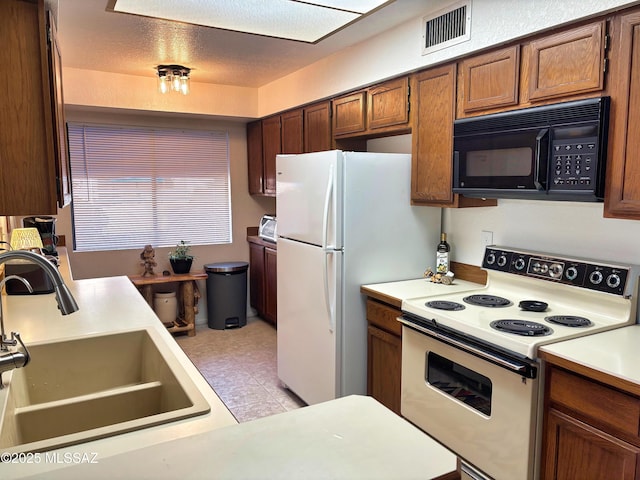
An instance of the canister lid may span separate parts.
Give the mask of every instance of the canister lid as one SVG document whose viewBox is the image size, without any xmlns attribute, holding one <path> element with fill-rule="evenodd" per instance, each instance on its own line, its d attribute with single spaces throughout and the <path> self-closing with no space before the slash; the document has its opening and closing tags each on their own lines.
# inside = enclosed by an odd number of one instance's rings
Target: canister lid
<svg viewBox="0 0 640 480">
<path fill-rule="evenodd" d="M 248 270 L 248 262 L 223 262 L 219 263 L 206 264 L 204 267 L 206 272 L 219 273 L 240 272 Z"/>
</svg>

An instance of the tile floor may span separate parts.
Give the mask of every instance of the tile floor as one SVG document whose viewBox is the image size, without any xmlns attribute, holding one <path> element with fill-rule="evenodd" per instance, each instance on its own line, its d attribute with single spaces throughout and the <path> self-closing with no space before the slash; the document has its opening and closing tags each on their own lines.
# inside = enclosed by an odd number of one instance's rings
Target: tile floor
<svg viewBox="0 0 640 480">
<path fill-rule="evenodd" d="M 210 329 L 207 325 L 198 325 L 195 337 L 181 336 L 176 337 L 176 341 L 239 422 L 244 422 L 302 407 L 304 402 L 282 386 L 277 376 L 276 345 L 276 331 L 274 327 L 257 317 L 249 317 L 246 327 L 221 330 Z"/>
</svg>

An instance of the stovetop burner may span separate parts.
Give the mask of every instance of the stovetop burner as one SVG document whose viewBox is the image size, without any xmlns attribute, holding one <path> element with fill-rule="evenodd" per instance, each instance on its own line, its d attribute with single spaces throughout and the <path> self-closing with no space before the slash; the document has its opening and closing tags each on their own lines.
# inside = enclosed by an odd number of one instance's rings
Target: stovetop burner
<svg viewBox="0 0 640 480">
<path fill-rule="evenodd" d="M 450 311 L 457 311 L 465 309 L 465 306 L 459 303 L 451 301 L 441 300 L 434 300 L 425 303 L 425 306 L 436 309 Z"/>
<path fill-rule="evenodd" d="M 551 334 L 554 331 L 549 327 L 539 323 L 535 322 L 520 320 L 506 319 L 504 320 L 497 320 L 490 323 L 490 326 L 495 329 L 506 333 L 510 333 L 525 336 L 542 336 Z"/>
<path fill-rule="evenodd" d="M 512 305 L 511 301 L 505 298 L 493 295 L 481 294 L 474 294 L 463 298 L 463 301 L 472 305 L 488 307 L 506 307 Z"/>
<path fill-rule="evenodd" d="M 567 315 L 557 315 L 555 316 L 549 316 L 545 317 L 546 321 L 557 324 L 570 327 L 588 327 L 594 324 L 588 319 L 584 317 L 575 316 Z"/>
</svg>

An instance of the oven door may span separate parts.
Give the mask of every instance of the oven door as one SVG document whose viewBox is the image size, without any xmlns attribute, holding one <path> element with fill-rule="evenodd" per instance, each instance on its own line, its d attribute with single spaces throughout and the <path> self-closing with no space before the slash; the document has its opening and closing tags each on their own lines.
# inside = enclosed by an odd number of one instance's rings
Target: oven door
<svg viewBox="0 0 640 480">
<path fill-rule="evenodd" d="M 402 415 L 479 470 L 496 479 L 535 479 L 536 433 L 538 406 L 538 378 L 528 378 L 506 367 L 479 357 L 478 352 L 472 353 L 460 347 L 457 340 L 450 342 L 438 333 L 432 336 L 428 329 L 421 331 L 403 324 L 401 411 Z"/>
</svg>

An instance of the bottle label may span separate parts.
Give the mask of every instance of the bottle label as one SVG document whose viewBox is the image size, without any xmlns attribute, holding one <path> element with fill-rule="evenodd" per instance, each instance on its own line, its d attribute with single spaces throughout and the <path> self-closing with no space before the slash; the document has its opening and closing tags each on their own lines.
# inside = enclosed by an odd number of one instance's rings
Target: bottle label
<svg viewBox="0 0 640 480">
<path fill-rule="evenodd" d="M 449 270 L 449 252 L 437 252 L 436 263 L 436 273 L 446 274 Z"/>
</svg>

